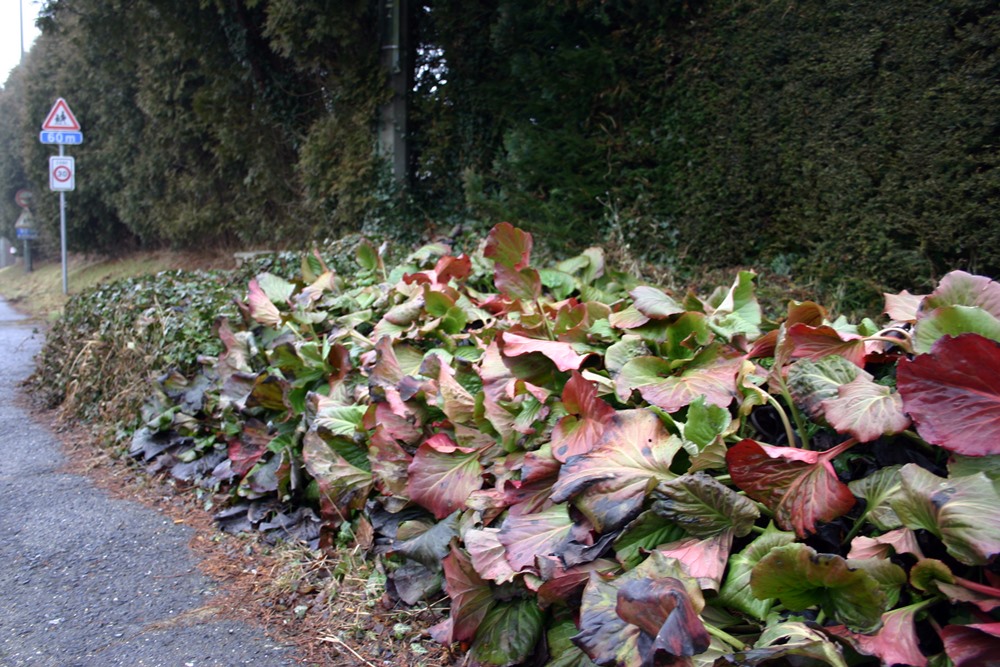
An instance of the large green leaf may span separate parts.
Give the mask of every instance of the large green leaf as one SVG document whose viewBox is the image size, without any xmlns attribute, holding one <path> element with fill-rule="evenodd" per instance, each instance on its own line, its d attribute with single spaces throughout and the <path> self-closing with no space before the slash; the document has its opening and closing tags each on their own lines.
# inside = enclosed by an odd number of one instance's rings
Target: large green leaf
<svg viewBox="0 0 1000 667">
<path fill-rule="evenodd" d="M 899 472 L 901 466 L 897 465 L 877 469 L 867 476 L 848 483 L 849 488 L 854 495 L 865 500 L 865 518 L 880 530 L 885 531 L 897 528 L 902 525 L 891 504 L 902 492 L 902 482 Z"/>
<path fill-rule="evenodd" d="M 359 509 L 363 507 L 373 484 L 372 473 L 352 464 L 319 436 L 315 430 L 310 430 L 303 438 L 303 460 L 306 470 L 317 480 L 320 490 L 344 518 L 351 509 Z"/>
<path fill-rule="evenodd" d="M 1000 514 L 995 510 L 1000 504 L 1000 494 L 996 484 L 982 472 L 962 477 L 944 479 L 914 464 L 907 464 L 900 471 L 903 493 L 891 505 L 906 527 L 927 530 L 941 539 L 951 555 L 967 565 L 984 565 L 1000 552 Z"/>
<path fill-rule="evenodd" d="M 749 271 L 741 271 L 723 300 L 715 309 L 710 318 L 710 326 L 716 331 L 729 338 L 741 334 L 753 339 L 760 335 L 760 326 L 762 318 L 762 312 L 755 295 L 753 281 L 755 274 Z"/>
<path fill-rule="evenodd" d="M 616 412 L 606 428 L 601 443 L 590 452 L 570 459 L 561 469 L 552 494 L 553 501 L 562 502 L 570 499 L 588 517 L 599 532 L 605 532 L 621 525 L 639 513 L 648 491 L 658 482 L 670 480 L 676 476 L 669 470 L 674 456 L 681 447 L 681 438 L 668 434 L 657 416 L 650 410 L 626 410 Z"/>
<path fill-rule="evenodd" d="M 758 562 L 751 572 L 750 585 L 754 596 L 761 600 L 775 598 L 792 611 L 800 611 L 816 606 L 851 629 L 862 632 L 869 632 L 878 628 L 886 605 L 886 596 L 876 578 L 863 569 L 852 569 L 846 560 L 834 554 L 821 554 L 804 544 L 796 543 L 775 548 Z"/>
<path fill-rule="evenodd" d="M 1000 341 L 1000 318 L 977 307 L 960 306 L 940 307 L 919 319 L 914 332 L 914 351 L 920 354 L 930 352 L 935 343 L 945 336 L 955 337 L 968 333 L 974 333 L 995 341 Z"/>
<path fill-rule="evenodd" d="M 625 569 L 631 569 L 644 558 L 643 550 L 650 551 L 658 546 L 679 540 L 685 534 L 683 528 L 671 521 L 666 520 L 651 510 L 642 513 L 624 528 L 614 542 L 615 556 Z"/>
<path fill-rule="evenodd" d="M 760 513 L 753 501 L 736 493 L 707 474 L 698 472 L 684 475 L 658 485 L 654 493 L 655 501 L 652 508 L 654 512 L 684 528 L 690 535 L 701 538 L 713 537 L 725 531 L 732 531 L 735 536 L 742 537 L 749 533 Z"/>
<path fill-rule="evenodd" d="M 774 664 L 813 665 L 818 662 L 827 664 L 831 667 L 847 667 L 847 663 L 839 647 L 832 642 L 819 630 L 796 621 L 771 624 L 763 631 L 752 649 L 731 653 L 723 657 L 723 661 L 716 662 L 714 667 L 723 667 L 728 664 L 744 667 L 755 667 L 759 665 Z"/>
<path fill-rule="evenodd" d="M 498 603 L 488 611 L 480 625 L 471 648 L 471 655 L 479 664 L 503 667 L 520 664 L 532 655 L 542 634 L 543 626 L 543 613 L 536 601 L 528 598 Z"/>
<path fill-rule="evenodd" d="M 595 667 L 595 663 L 571 640 L 577 634 L 578 630 L 572 619 L 564 619 L 553 624 L 547 633 L 547 639 L 549 660 L 544 667 Z"/>
<path fill-rule="evenodd" d="M 957 305 L 962 306 L 980 308 L 1000 319 L 1000 285 L 988 277 L 973 275 L 963 271 L 957 270 L 949 273 L 943 277 L 934 291 L 923 300 L 918 318 L 938 308 Z"/>
<path fill-rule="evenodd" d="M 801 359 L 788 367 L 787 380 L 789 391 L 796 404 L 801 405 L 813 419 L 823 416 L 822 401 L 838 397 L 838 388 L 856 379 L 859 375 L 872 379 L 871 375 L 841 356 L 829 355 L 817 360 Z"/>
<path fill-rule="evenodd" d="M 685 308 L 679 304 L 663 291 L 655 287 L 642 286 L 634 288 L 630 293 L 636 309 L 650 319 L 664 319 L 685 312 Z"/>
<path fill-rule="evenodd" d="M 765 531 L 739 553 L 730 556 L 728 572 L 719 593 L 719 598 L 726 606 L 750 615 L 760 620 L 764 620 L 773 604 L 773 598 L 759 599 L 753 595 L 750 584 L 752 570 L 760 560 L 774 549 L 795 542 L 796 538 L 795 533 L 780 531 L 772 523 Z"/>
</svg>

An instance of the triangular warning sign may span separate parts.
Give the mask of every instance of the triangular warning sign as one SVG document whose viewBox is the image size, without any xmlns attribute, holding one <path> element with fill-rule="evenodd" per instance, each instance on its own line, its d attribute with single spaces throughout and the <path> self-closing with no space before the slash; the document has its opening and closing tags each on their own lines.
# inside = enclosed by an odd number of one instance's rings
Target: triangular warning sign
<svg viewBox="0 0 1000 667">
<path fill-rule="evenodd" d="M 66 102 L 63 98 L 58 98 L 41 127 L 43 131 L 80 131 L 80 125 Z"/>
</svg>

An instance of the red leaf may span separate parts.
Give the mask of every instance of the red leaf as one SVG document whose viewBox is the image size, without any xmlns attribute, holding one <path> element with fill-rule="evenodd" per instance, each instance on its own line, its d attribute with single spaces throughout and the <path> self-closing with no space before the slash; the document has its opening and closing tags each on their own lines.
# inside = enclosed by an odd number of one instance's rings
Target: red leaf
<svg viewBox="0 0 1000 667">
<path fill-rule="evenodd" d="M 272 327 L 277 327 L 281 325 L 282 320 L 279 310 L 264 292 L 256 278 L 249 281 L 248 297 L 249 309 L 251 317 L 257 322 L 264 325 Z"/>
<path fill-rule="evenodd" d="M 564 603 L 578 593 L 586 584 L 589 580 L 591 572 L 605 574 L 618 569 L 618 564 L 614 561 L 603 559 L 599 559 L 567 568 L 562 564 L 562 559 L 555 557 L 548 557 L 552 565 L 552 569 L 545 572 L 546 581 L 536 591 L 540 601 L 544 604 Z"/>
<path fill-rule="evenodd" d="M 733 483 L 754 499 L 764 503 L 774 510 L 777 523 L 783 530 L 794 530 L 801 539 L 816 531 L 816 522 L 833 520 L 849 511 L 857 501 L 847 486 L 838 479 L 830 461 L 855 443 L 849 441 L 823 453 L 792 448 L 763 445 L 745 438 L 727 451 L 726 460 Z"/>
<path fill-rule="evenodd" d="M 503 354 L 508 357 L 515 357 L 536 352 L 540 353 L 553 362 L 560 371 L 578 370 L 589 355 L 578 354 L 570 343 L 555 341 L 534 339 L 509 332 L 505 332 L 498 335 Z"/>
<path fill-rule="evenodd" d="M 420 445 L 408 470 L 409 475 L 408 488 L 410 498 L 427 508 L 440 520 L 457 510 L 463 509 L 469 496 L 483 486 L 482 469 L 476 449 L 459 447 L 445 434 L 439 433 Z"/>
<path fill-rule="evenodd" d="M 379 423 L 369 440 L 369 459 L 371 463 L 375 484 L 381 492 L 387 495 L 405 498 L 407 494 L 408 468 L 412 463 L 413 457 L 400 446 L 389 429 L 385 424 Z"/>
<path fill-rule="evenodd" d="M 655 656 L 662 652 L 672 656 L 691 656 L 704 652 L 710 644 L 710 636 L 698 615 L 683 583 L 670 577 L 661 579 L 640 579 L 627 582 L 618 591 L 616 612 L 621 619 L 638 627 L 655 638 L 653 649 Z M 657 662 L 654 657 L 652 664 L 670 664 Z"/>
<path fill-rule="evenodd" d="M 937 341 L 928 353 L 900 363 L 898 369 L 898 387 L 905 409 L 916 423 L 919 434 L 927 441 L 958 453 L 973 456 L 1000 454 L 1000 344 L 976 334 L 964 334 L 955 338 L 945 337 Z"/>
<path fill-rule="evenodd" d="M 863 367 L 865 356 L 865 341 L 859 336 L 842 334 L 830 326 L 826 325 L 815 327 L 800 323 L 793 325 L 787 329 L 787 338 L 793 346 L 792 356 L 796 358 L 807 358 L 815 360 L 833 354 L 844 357 L 859 367 Z"/>
<path fill-rule="evenodd" d="M 538 299 L 541 294 L 541 281 L 539 273 L 535 269 L 529 268 L 517 269 L 497 263 L 494 273 L 494 280 L 497 290 L 511 300 L 532 301 Z"/>
<path fill-rule="evenodd" d="M 990 624 L 952 625 L 944 627 L 940 633 L 945 646 L 945 651 L 956 667 L 995 667 L 1000 664 L 1000 623 L 988 623 Z"/>
<path fill-rule="evenodd" d="M 238 437 L 231 439 L 228 443 L 228 457 L 231 462 L 231 470 L 241 479 L 258 461 L 266 451 L 273 437 L 268 434 L 266 425 L 258 420 L 251 418 L 244 425 Z"/>
<path fill-rule="evenodd" d="M 675 477 L 670 468 L 673 457 L 683 444 L 680 439 L 668 433 L 654 412 L 647 410 L 627 410 L 616 412 L 605 432 L 601 443 L 588 453 L 570 459 L 561 469 L 558 480 L 553 487 L 552 500 L 559 503 L 574 497 L 574 504 L 588 517 L 599 532 L 603 533 L 629 520 L 639 512 L 650 487 L 658 481 L 667 481 Z"/>
<path fill-rule="evenodd" d="M 491 589 L 488 583 L 479 576 L 468 556 L 453 544 L 450 548 L 450 554 L 443 559 L 446 592 L 451 600 L 450 618 L 452 625 L 448 644 L 454 641 L 470 641 L 474 636 L 481 622 L 494 603 Z"/>
<path fill-rule="evenodd" d="M 875 633 L 869 635 L 853 632 L 842 625 L 823 628 L 829 633 L 847 640 L 862 655 L 877 656 L 885 667 L 890 667 L 897 664 L 915 667 L 926 667 L 928 660 L 919 648 L 919 643 L 914 625 L 914 617 L 919 605 L 910 608 L 905 607 L 882 614 L 882 627 Z"/>
<path fill-rule="evenodd" d="M 551 443 L 553 454 L 558 461 L 564 462 L 570 457 L 588 452 L 598 443 L 604 433 L 605 427 L 615 412 L 613 408 L 598 397 L 595 385 L 587 380 L 577 371 L 573 371 L 563 390 L 562 401 L 568 415 L 562 418 L 553 429 Z"/>
<path fill-rule="evenodd" d="M 533 244 L 532 236 L 506 222 L 498 223 L 489 233 L 483 254 L 501 265 L 515 269 L 521 269 L 528 265 Z"/>
</svg>

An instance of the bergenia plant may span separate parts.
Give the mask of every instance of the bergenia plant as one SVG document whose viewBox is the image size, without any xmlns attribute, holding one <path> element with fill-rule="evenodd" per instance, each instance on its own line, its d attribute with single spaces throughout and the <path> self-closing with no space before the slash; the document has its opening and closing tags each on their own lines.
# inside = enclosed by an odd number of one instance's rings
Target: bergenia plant
<svg viewBox="0 0 1000 667">
<path fill-rule="evenodd" d="M 349 525 L 390 568 L 393 594 L 411 604 L 447 593 L 451 615 L 430 631 L 436 639 L 468 649 L 470 664 L 576 666 L 850 664 L 982 666 L 1000 654 L 1000 584 L 994 570 L 1000 539 L 1000 285 L 986 278 L 953 271 L 929 295 L 887 294 L 885 322 L 850 323 L 813 302 L 792 302 L 776 322 L 763 318 L 750 271 L 709 296 L 675 295 L 610 270 L 597 247 L 542 270 L 532 265 L 532 236 L 508 224 L 499 224 L 473 256 L 453 256 L 445 246 L 428 246 L 389 271 L 375 247 L 362 246 L 357 275 L 337 276 L 316 255 L 306 259 L 301 283 L 265 274 L 250 283 L 241 321 L 219 321 L 224 353 L 205 361 L 204 379 L 173 378 L 135 440 L 134 452 L 152 458 L 165 452 L 203 474 L 204 484 L 230 484 L 235 504 L 220 516 L 231 529 L 264 529 L 330 546 L 338 529 Z"/>
</svg>

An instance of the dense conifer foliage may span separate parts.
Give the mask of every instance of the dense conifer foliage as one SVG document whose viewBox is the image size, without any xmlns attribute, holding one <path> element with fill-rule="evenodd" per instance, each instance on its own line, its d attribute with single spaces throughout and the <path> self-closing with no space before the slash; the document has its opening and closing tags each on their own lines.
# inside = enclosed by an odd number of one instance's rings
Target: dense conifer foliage
<svg viewBox="0 0 1000 667">
<path fill-rule="evenodd" d="M 57 95 L 67 98 L 83 123 L 87 142 L 77 148 L 79 188 L 70 198 L 70 243 L 77 249 L 117 250 L 124 245 L 285 244 L 348 230 L 410 236 L 514 218 L 544 243 L 584 245 L 611 237 L 645 260 L 676 268 L 757 264 L 838 290 L 837 299 L 855 303 L 876 302 L 882 288 L 924 285 L 955 267 L 993 275 L 1000 269 L 997 216 L 1000 11 L 994 2 L 976 0 L 857 3 L 841 0 L 790 3 L 626 0 L 409 0 L 404 66 L 412 69 L 408 124 L 409 176 L 396 182 L 377 151 L 377 128 L 390 74 L 379 63 L 385 23 L 374 0 L 204 0 L 200 2 L 50 0 L 43 11 L 43 35 L 0 93 L 0 211 L 8 228 L 17 216 L 11 197 L 18 188 L 46 189 L 46 157 L 52 150 L 37 143 L 38 124 Z M 55 198 L 36 197 L 45 239 L 55 239 Z"/>
</svg>

